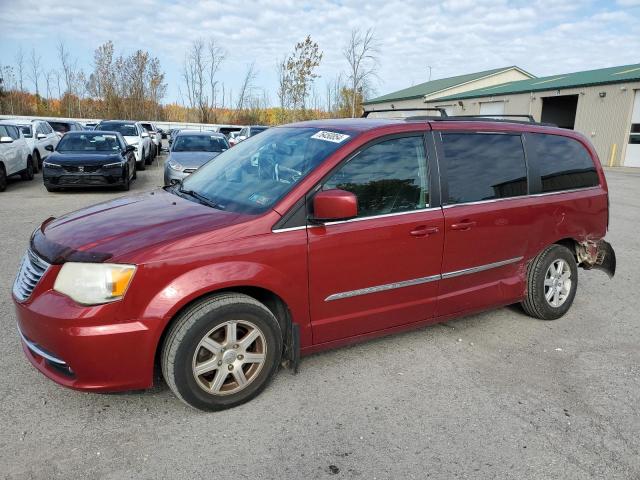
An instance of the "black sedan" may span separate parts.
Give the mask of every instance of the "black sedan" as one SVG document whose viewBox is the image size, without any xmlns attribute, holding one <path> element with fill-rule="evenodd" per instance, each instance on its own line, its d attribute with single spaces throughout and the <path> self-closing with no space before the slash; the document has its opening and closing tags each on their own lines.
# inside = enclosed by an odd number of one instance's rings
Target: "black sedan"
<svg viewBox="0 0 640 480">
<path fill-rule="evenodd" d="M 117 132 L 101 131 L 68 132 L 60 141 L 54 151 L 50 146 L 46 148 L 53 152 L 43 163 L 43 180 L 48 191 L 55 191 L 61 188 L 86 187 L 97 186 L 104 187 L 117 186 L 124 190 L 129 190 L 131 180 L 136 179 L 135 147 L 127 144 L 121 134 Z"/>
</svg>

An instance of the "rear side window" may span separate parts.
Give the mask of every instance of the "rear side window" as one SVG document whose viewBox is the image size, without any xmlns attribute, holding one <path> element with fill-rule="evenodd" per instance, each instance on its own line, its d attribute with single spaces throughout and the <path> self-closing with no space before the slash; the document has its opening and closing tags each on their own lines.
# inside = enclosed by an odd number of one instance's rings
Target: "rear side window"
<svg viewBox="0 0 640 480">
<path fill-rule="evenodd" d="M 557 135 L 539 134 L 527 134 L 527 146 L 531 145 L 531 149 L 533 153 L 531 160 L 541 178 L 542 192 L 551 192 L 579 188 L 591 187 L 599 185 L 599 179 L 591 156 L 582 144 L 574 139 Z"/>
<path fill-rule="evenodd" d="M 15 140 L 19 139 L 20 137 L 20 133 L 17 127 L 13 126 L 7 126 L 6 128 L 9 134 L 9 136 Z"/>
<path fill-rule="evenodd" d="M 527 172 L 523 146 L 520 135 L 473 133 L 442 133 L 442 141 L 448 185 L 448 203 L 454 204 L 527 195 Z"/>
<path fill-rule="evenodd" d="M 337 188 L 355 193 L 358 201 L 358 216 L 362 217 L 416 210 L 428 206 L 429 200 L 427 186 L 426 157 L 422 136 L 412 136 L 413 137 L 398 138 L 380 142 L 361 151 L 340 167 L 323 185 L 324 190 Z"/>
</svg>

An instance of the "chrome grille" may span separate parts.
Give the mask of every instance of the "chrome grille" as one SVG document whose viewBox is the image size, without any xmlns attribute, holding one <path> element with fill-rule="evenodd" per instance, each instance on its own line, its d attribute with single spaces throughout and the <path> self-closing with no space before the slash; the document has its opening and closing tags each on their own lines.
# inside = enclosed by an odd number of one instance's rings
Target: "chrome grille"
<svg viewBox="0 0 640 480">
<path fill-rule="evenodd" d="M 14 283 L 13 292 L 16 298 L 21 301 L 27 300 L 30 296 L 39 281 L 50 265 L 29 249 L 24 256 L 17 276 Z"/>
</svg>

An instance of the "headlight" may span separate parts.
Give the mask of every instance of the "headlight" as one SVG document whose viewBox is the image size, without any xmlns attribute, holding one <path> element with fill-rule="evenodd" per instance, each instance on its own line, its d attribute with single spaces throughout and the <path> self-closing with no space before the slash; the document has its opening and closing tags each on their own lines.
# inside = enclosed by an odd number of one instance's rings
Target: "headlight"
<svg viewBox="0 0 640 480">
<path fill-rule="evenodd" d="M 181 172 L 185 169 L 184 168 L 181 164 L 176 161 L 172 160 L 171 159 L 168 163 L 168 164 L 170 168 L 179 172 Z"/>
<path fill-rule="evenodd" d="M 61 165 L 56 164 L 44 161 L 43 163 L 43 167 L 50 168 L 62 168 Z"/>
<path fill-rule="evenodd" d="M 124 163 L 125 162 L 114 162 L 116 163 L 111 163 L 103 165 L 102 167 L 105 168 L 121 167 Z"/>
<path fill-rule="evenodd" d="M 68 262 L 63 265 L 54 284 L 54 290 L 68 296 L 77 303 L 87 305 L 96 305 L 116 301 L 123 297 L 137 268 L 133 265 L 117 264 L 101 264 Z"/>
</svg>

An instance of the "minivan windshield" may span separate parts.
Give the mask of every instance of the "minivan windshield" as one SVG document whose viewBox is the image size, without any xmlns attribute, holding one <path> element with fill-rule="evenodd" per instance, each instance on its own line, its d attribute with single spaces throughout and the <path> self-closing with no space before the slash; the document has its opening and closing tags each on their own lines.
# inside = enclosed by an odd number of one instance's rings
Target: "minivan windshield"
<svg viewBox="0 0 640 480">
<path fill-rule="evenodd" d="M 172 189 L 173 193 L 204 199 L 203 203 L 225 210 L 248 214 L 259 214 L 270 208 L 328 156 L 354 138 L 353 132 L 331 131 L 323 131 L 317 128 L 301 127 L 279 127 L 269 129 L 220 154 L 215 161 L 208 163 Z"/>
<path fill-rule="evenodd" d="M 225 139 L 222 137 L 214 135 L 194 135 L 182 134 L 177 136 L 172 148 L 172 152 L 221 152 L 229 148 Z"/>
</svg>

